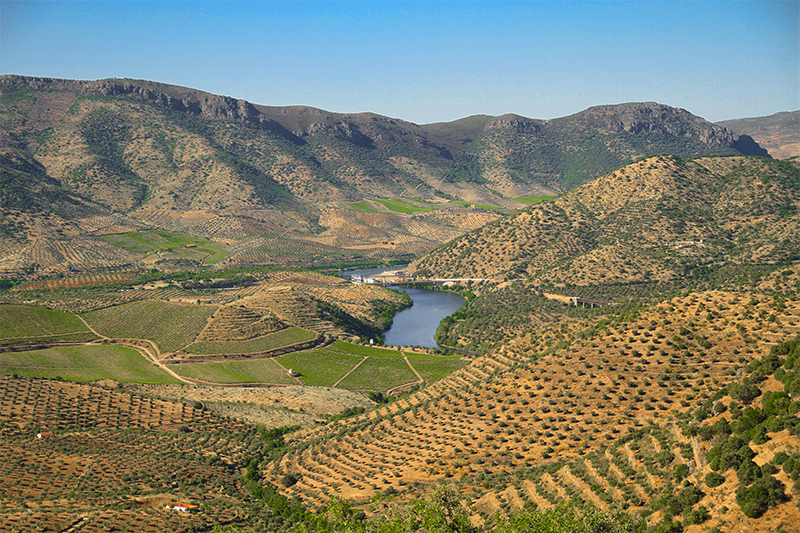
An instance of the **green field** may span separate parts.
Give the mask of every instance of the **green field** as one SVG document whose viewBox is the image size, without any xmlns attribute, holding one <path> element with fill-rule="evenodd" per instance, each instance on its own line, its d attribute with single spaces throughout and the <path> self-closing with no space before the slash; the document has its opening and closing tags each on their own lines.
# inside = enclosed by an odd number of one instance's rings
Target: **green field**
<svg viewBox="0 0 800 533">
<path fill-rule="evenodd" d="M 218 383 L 261 383 L 298 384 L 271 358 L 230 361 L 189 363 L 180 365 L 170 365 L 171 369 L 182 376 Z"/>
<path fill-rule="evenodd" d="M 76 316 L 72 314 L 39 307 L 19 305 L 0 305 L 0 339 L 15 338 L 33 338 L 43 336 L 50 336 L 89 331 L 88 327 Z"/>
<path fill-rule="evenodd" d="M 200 247 L 196 248 L 197 251 L 212 255 L 203 261 L 204 264 L 209 265 L 217 264 L 228 256 L 228 253 L 225 249 L 225 245 L 221 243 L 213 243 L 209 242 Z"/>
<path fill-rule="evenodd" d="M 375 201 L 380 203 L 392 211 L 400 213 L 427 212 L 432 210 L 430 209 L 413 206 L 406 203 L 402 201 L 386 199 L 379 199 Z"/>
<path fill-rule="evenodd" d="M 351 374 L 339 383 L 338 387 L 346 389 L 371 390 L 384 391 L 396 386 L 415 381 L 418 379 L 401 354 L 394 352 L 393 356 L 370 357 Z"/>
<path fill-rule="evenodd" d="M 394 350 L 350 343 L 343 341 L 336 341 L 331 345 L 331 349 L 341 352 L 365 356 L 397 356 L 400 352 Z"/>
<path fill-rule="evenodd" d="M 412 198 L 406 198 L 406 200 L 410 200 L 424 205 L 429 205 L 431 206 L 435 205 L 431 202 L 422 199 L 420 198 L 414 197 Z"/>
<path fill-rule="evenodd" d="M 350 209 L 355 211 L 370 212 L 379 211 L 365 200 L 363 201 L 349 204 Z"/>
<path fill-rule="evenodd" d="M 123 234 L 108 235 L 100 237 L 104 240 L 119 247 L 135 253 L 147 253 L 154 250 L 171 249 L 177 248 L 189 244 L 194 244 L 199 245 L 209 243 L 206 239 L 186 235 L 177 233 L 171 233 L 160 231 L 143 231 Z"/>
<path fill-rule="evenodd" d="M 0 353 L 0 375 L 16 375 L 24 377 L 49 379 L 56 378 L 78 381 L 91 381 L 111 379 L 123 382 L 156 383 L 174 384 L 180 382 L 156 367 L 136 351 L 130 348 L 110 345 L 92 345 L 90 346 L 70 346 L 23 352 L 12 352 Z"/>
<path fill-rule="evenodd" d="M 318 386 L 332 386 L 357 364 L 363 360 L 362 356 L 342 352 L 329 347 L 318 350 L 311 350 L 293 353 L 277 357 L 283 367 L 292 369 L 300 373 L 302 382 L 307 385 Z"/>
<path fill-rule="evenodd" d="M 183 349 L 188 353 L 201 355 L 218 354 L 248 354 L 266 352 L 277 348 L 315 339 L 316 334 L 310 331 L 295 327 L 291 327 L 283 330 L 253 339 L 241 341 L 206 341 L 196 342 Z"/>
<path fill-rule="evenodd" d="M 171 352 L 180 349 L 193 341 L 206 324 L 207 320 L 217 308 L 213 306 L 185 305 L 172 304 L 158 301 L 138 301 L 122 305 L 103 309 L 85 314 L 83 318 L 98 332 L 109 337 L 147 339 L 154 341 L 162 352 Z"/>
<path fill-rule="evenodd" d="M 548 196 L 547 194 L 542 196 L 526 196 L 513 198 L 513 201 L 535 205 L 549 199 L 557 197 L 553 195 Z"/>
<path fill-rule="evenodd" d="M 407 354 L 408 359 L 411 364 L 423 378 L 429 382 L 433 382 L 443 378 L 449 374 L 468 365 L 469 361 L 461 359 L 461 356 L 433 356 L 425 355 Z"/>
</svg>

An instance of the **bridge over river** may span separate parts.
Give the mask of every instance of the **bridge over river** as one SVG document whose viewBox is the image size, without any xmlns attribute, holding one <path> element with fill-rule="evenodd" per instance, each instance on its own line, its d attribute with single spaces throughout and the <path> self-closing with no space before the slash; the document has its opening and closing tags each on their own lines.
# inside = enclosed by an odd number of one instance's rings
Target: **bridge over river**
<svg viewBox="0 0 800 533">
<path fill-rule="evenodd" d="M 459 284 L 471 281 L 475 282 L 492 281 L 497 281 L 487 278 L 415 278 L 404 270 L 394 270 L 380 273 L 362 276 L 358 275 L 351 276 L 352 280 L 357 283 L 392 285 L 405 285 L 419 283 L 428 283 L 436 285 Z"/>
</svg>

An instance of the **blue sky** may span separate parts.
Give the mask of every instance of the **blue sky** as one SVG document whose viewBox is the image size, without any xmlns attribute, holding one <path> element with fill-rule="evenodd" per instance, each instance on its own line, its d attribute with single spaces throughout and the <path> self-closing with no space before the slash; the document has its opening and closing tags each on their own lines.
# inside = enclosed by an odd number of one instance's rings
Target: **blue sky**
<svg viewBox="0 0 800 533">
<path fill-rule="evenodd" d="M 636 101 L 655 101 L 682 108 L 712 121 L 763 115 L 800 108 L 800 1 L 668 1 L 417 2 L 207 1 L 145 2 L 119 1 L 59 2 L 0 0 L 0 73 L 75 79 L 126 77 L 181 85 L 269 105 L 308 105 L 336 112 L 370 111 L 419 123 L 447 121 L 470 115 L 514 113 L 544 119 L 568 115 L 594 105 Z"/>
</svg>

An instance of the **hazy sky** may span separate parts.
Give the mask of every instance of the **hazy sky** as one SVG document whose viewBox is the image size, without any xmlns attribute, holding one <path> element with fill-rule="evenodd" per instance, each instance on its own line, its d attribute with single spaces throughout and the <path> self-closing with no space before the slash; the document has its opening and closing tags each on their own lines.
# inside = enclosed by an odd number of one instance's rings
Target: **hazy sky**
<svg viewBox="0 0 800 533">
<path fill-rule="evenodd" d="M 113 77 L 137 78 L 185 86 L 267 105 L 308 105 L 338 112 L 370 111 L 421 123 L 447 121 L 475 114 L 497 115 L 510 112 L 541 119 L 568 115 L 594 105 L 636 101 L 654 101 L 684 108 L 711 121 L 766 115 L 800 108 L 800 0 L 587 2 L 548 1 L 532 2 L 412 2 L 208 1 L 144 2 L 122 1 L 58 2 L 0 0 L 0 69 L 1 73 L 88 80 Z"/>
</svg>

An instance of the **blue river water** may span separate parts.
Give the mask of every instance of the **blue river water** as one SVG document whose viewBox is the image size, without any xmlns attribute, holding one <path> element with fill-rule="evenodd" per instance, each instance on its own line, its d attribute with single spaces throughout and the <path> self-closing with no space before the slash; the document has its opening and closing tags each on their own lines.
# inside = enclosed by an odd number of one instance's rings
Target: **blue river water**
<svg viewBox="0 0 800 533">
<path fill-rule="evenodd" d="M 401 346 L 419 346 L 431 348 L 439 347 L 434 338 L 437 329 L 442 320 L 456 312 L 464 304 L 464 298 L 457 294 L 445 291 L 438 291 L 401 287 L 389 287 L 406 293 L 413 301 L 413 306 L 399 312 L 394 318 L 391 328 L 384 333 L 384 341 L 386 345 Z M 373 275 L 388 270 L 395 270 L 403 267 L 386 267 L 382 268 L 349 271 L 339 273 L 343 277 L 349 277 L 353 275 Z"/>
</svg>

